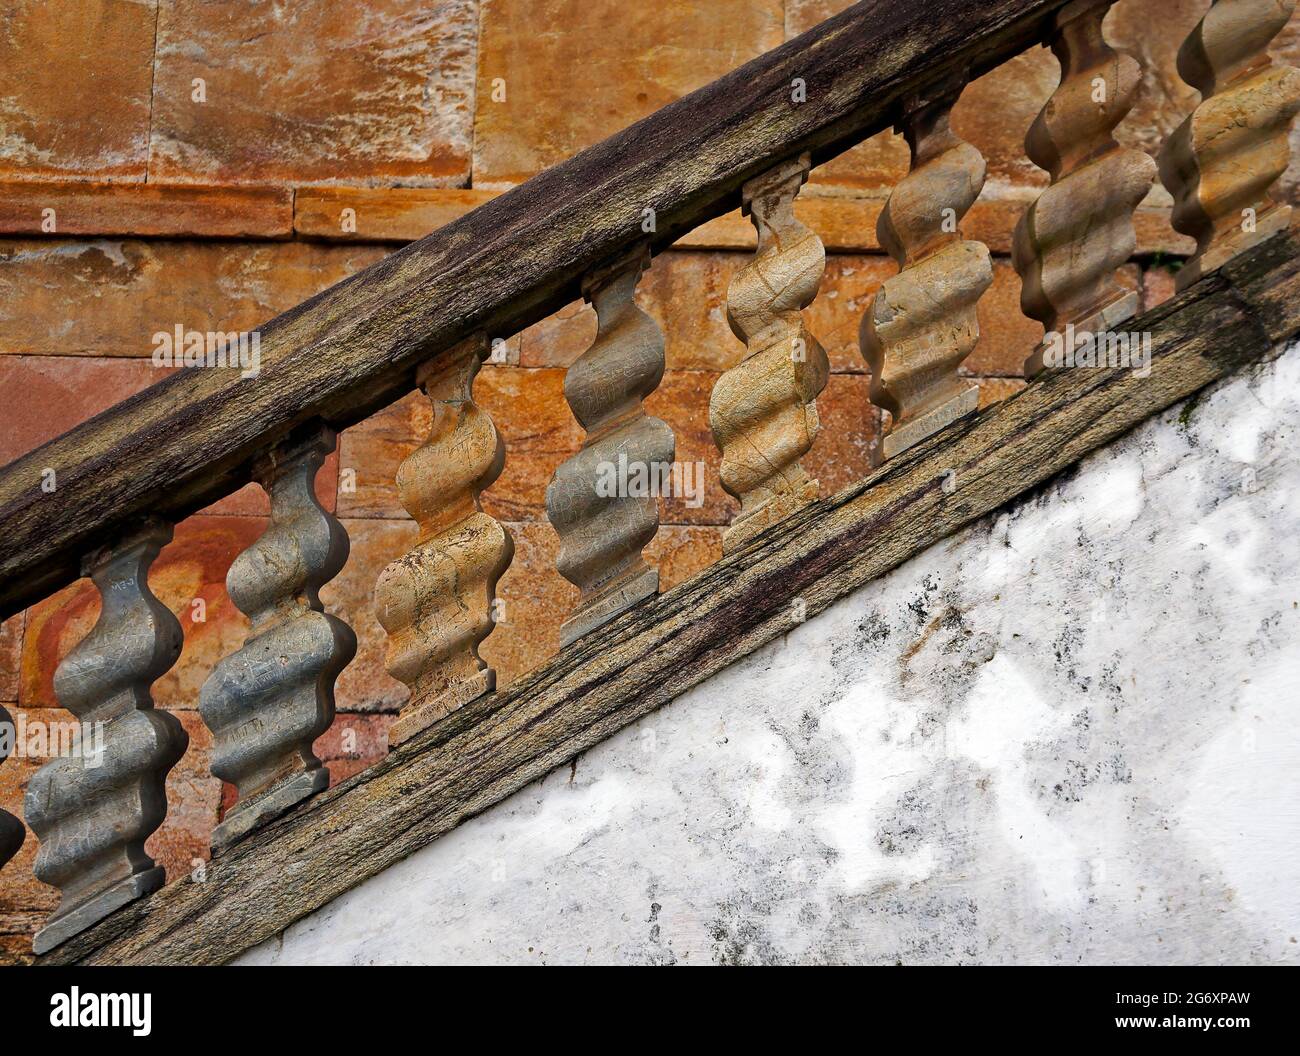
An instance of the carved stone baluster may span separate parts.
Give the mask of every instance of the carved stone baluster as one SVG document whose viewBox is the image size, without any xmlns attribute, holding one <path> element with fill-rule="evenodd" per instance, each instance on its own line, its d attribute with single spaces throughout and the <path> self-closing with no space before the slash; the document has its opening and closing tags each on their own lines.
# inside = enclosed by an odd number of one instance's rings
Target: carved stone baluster
<svg viewBox="0 0 1300 1056">
<path fill-rule="evenodd" d="M 811 447 L 819 426 L 815 399 L 828 382 L 829 364 L 826 352 L 807 328 L 801 311 L 815 298 L 825 266 L 825 251 L 818 236 L 793 216 L 793 201 L 809 175 L 810 159 L 805 155 L 780 165 L 745 184 L 742 191 L 743 208 L 759 233 L 756 255 L 735 274 L 728 291 L 728 321 L 734 334 L 747 345 L 743 360 L 720 377 L 710 397 L 710 426 L 722 456 L 720 473 L 723 489 L 740 500 L 741 509 L 723 537 L 723 551 L 729 553 L 818 495 L 818 482 L 809 477 L 798 461 Z"/>
<path fill-rule="evenodd" d="M 1268 44 L 1286 24 L 1295 6 L 1292 0 L 1217 0 L 1179 50 L 1178 70 L 1185 81 L 1202 92 L 1202 101 L 1167 141 L 1159 156 L 1160 177 L 1174 198 L 1173 228 L 1197 239 L 1198 249 L 1176 276 L 1179 291 L 1290 224 L 1291 208 L 1274 200 L 1267 192 L 1289 164 L 1288 128 L 1300 105 L 1300 70 L 1273 64 L 1267 53 Z"/>
<path fill-rule="evenodd" d="M 10 860 L 22 846 L 25 838 L 25 830 L 23 825 L 16 817 L 0 809 L 0 867 Z M 12 751 L 16 734 L 12 716 L 0 705 L 0 765 Z"/>
<path fill-rule="evenodd" d="M 159 888 L 165 873 L 144 850 L 145 840 L 160 826 L 166 814 L 165 775 L 184 753 L 189 738 L 175 716 L 154 709 L 149 687 L 174 664 L 181 651 L 182 631 L 174 615 L 151 593 L 147 583 L 148 568 L 172 535 L 171 526 L 152 520 L 84 560 L 82 573 L 91 576 L 102 597 L 101 615 L 91 632 L 61 663 L 53 676 L 57 698 L 83 724 L 79 750 L 46 763 L 30 780 L 25 800 L 26 820 L 41 842 L 34 868 L 37 878 L 60 889 L 62 898 L 54 914 L 33 941 L 36 953 L 45 952 L 130 902 Z"/>
<path fill-rule="evenodd" d="M 429 438 L 401 464 L 396 477 L 402 503 L 418 524 L 419 534 L 414 550 L 385 568 L 375 588 L 378 619 L 390 636 L 387 661 L 388 672 L 411 688 L 410 700 L 388 735 L 391 744 L 401 743 L 461 706 L 495 688 L 495 673 L 478 656 L 478 647 L 494 628 L 493 612 L 496 584 L 513 559 L 513 541 L 504 527 L 481 509 L 479 495 L 499 476 L 504 464 L 504 447 L 489 415 L 472 402 L 472 384 L 489 349 L 485 335 L 476 335 L 418 374 L 417 381 L 432 403 L 433 419 Z"/>
<path fill-rule="evenodd" d="M 658 591 L 658 570 L 646 563 L 641 551 L 654 538 L 659 522 L 658 493 L 675 457 L 675 439 L 668 425 L 645 414 L 641 401 L 658 387 L 665 367 L 663 335 L 655 322 L 634 303 L 637 280 L 649 263 L 649 248 L 642 245 L 586 276 L 583 285 L 584 297 L 595 305 L 599 329 L 593 345 L 570 367 L 565 378 L 565 397 L 586 435 L 582 449 L 557 469 L 546 493 L 547 514 L 562 542 L 556 568 L 582 591 L 577 606 L 561 626 L 561 641 L 568 644 Z"/>
<path fill-rule="evenodd" d="M 1068 323 L 1078 331 L 1101 332 L 1136 314 L 1139 295 L 1116 282 L 1116 270 L 1130 258 L 1136 245 L 1132 214 L 1153 184 L 1156 164 L 1145 152 L 1121 147 L 1111 133 L 1131 108 L 1142 70 L 1134 58 L 1113 50 L 1104 39 L 1102 23 L 1114 0 L 1074 0 L 1056 13 L 1051 46 L 1061 65 L 1061 82 L 1032 125 L 1024 143 L 1028 157 L 1051 174 L 1052 183 L 1026 212 L 1015 230 L 1012 259 L 1022 279 L 1021 307 L 1025 314 L 1042 322 L 1049 333 L 1064 333 Z M 1042 371 L 1045 346 L 1041 346 L 1024 362 L 1027 377 Z"/>
<path fill-rule="evenodd" d="M 900 272 L 884 282 L 865 314 L 860 329 L 860 347 L 872 371 L 871 401 L 890 412 L 894 423 L 875 454 L 877 462 L 893 457 L 977 408 L 978 386 L 957 371 L 979 338 L 976 304 L 993 280 L 989 251 L 981 242 L 963 240 L 958 224 L 982 190 L 986 167 L 980 151 L 951 132 L 948 118 L 965 82 L 961 80 L 938 87 L 934 92 L 908 99 L 900 126 L 911 149 L 911 169 L 894 189 L 877 223 L 878 238 L 900 264 Z"/>
<path fill-rule="evenodd" d="M 270 496 L 271 520 L 267 531 L 231 564 L 226 587 L 232 602 L 252 620 L 249 635 L 241 650 L 221 660 L 200 691 L 199 710 L 214 735 L 212 773 L 237 786 L 238 800 L 212 834 L 213 850 L 221 850 L 328 785 L 330 776 L 312 751 L 312 744 L 333 722 L 335 679 L 355 653 L 356 639 L 342 620 L 324 612 L 317 592 L 342 569 L 348 554 L 348 538 L 341 524 L 317 500 L 313 481 L 335 442 L 334 431 L 322 427 L 275 450 L 255 467 L 253 474 Z"/>
</svg>

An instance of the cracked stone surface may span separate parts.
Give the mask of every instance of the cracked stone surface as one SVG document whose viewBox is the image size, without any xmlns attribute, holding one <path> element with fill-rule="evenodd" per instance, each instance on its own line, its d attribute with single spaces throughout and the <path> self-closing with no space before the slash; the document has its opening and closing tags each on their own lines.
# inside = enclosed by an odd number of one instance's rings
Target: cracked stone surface
<svg viewBox="0 0 1300 1056">
<path fill-rule="evenodd" d="M 1214 963 L 1300 962 L 1300 836 L 1293 819 L 1300 792 L 1300 718 L 1294 706 L 1300 675 L 1300 543 L 1293 506 L 1300 489 L 1300 344 L 1277 360 L 1155 418 L 1034 493 L 946 540 L 597 747 L 244 955 L 246 963 L 532 962 L 733 963 L 825 962 Z"/>
</svg>

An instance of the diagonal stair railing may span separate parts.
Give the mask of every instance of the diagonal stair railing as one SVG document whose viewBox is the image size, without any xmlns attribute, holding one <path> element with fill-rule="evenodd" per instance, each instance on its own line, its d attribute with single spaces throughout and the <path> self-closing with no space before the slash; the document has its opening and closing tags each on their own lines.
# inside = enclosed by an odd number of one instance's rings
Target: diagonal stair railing
<svg viewBox="0 0 1300 1056">
<path fill-rule="evenodd" d="M 473 402 L 474 375 L 497 343 L 584 294 L 598 308 L 600 333 L 566 376 L 565 397 L 588 437 L 554 477 L 546 508 L 562 540 L 561 570 L 583 593 L 564 630 L 568 649 L 654 605 L 659 577 L 641 554 L 659 524 L 654 499 L 603 491 L 599 483 L 615 452 L 650 476 L 673 461 L 673 433 L 641 406 L 663 376 L 663 336 L 632 298 L 652 255 L 704 222 L 742 205 L 758 232 L 757 250 L 728 290 L 728 320 L 746 346 L 743 361 L 720 378 L 709 407 L 726 487 L 742 504 L 724 543 L 729 560 L 771 544 L 818 499 L 818 486 L 799 465 L 820 426 L 815 402 L 827 378 L 826 355 L 801 314 L 817 295 L 825 249 L 792 209 L 809 169 L 891 125 L 907 136 L 913 163 L 880 214 L 879 239 L 900 264 L 863 313 L 860 344 L 872 371 L 871 399 L 893 416 L 879 460 L 912 467 L 910 450 L 975 414 L 975 390 L 958 370 L 979 337 L 975 307 L 991 280 L 988 249 L 959 228 L 984 183 L 984 158 L 949 128 L 949 112 L 969 80 L 1044 42 L 1062 59 L 1062 81 L 1027 137 L 1028 154 L 1051 173 L 1051 184 L 1024 216 L 1013 243 L 1026 312 L 1051 328 L 1042 348 L 1025 351 L 1037 386 L 1066 388 L 1054 375 L 1075 363 L 1075 336 L 1107 331 L 1136 313 L 1136 301 L 1113 277 L 1134 248 L 1133 213 L 1157 175 L 1147 156 L 1120 148 L 1111 133 L 1131 108 L 1138 64 L 1107 46 L 1102 24 L 1112 0 L 867 0 L 287 312 L 261 328 L 261 371 L 183 370 L 0 470 L 0 618 L 88 574 L 105 599 L 99 622 L 54 674 L 59 703 L 105 731 L 96 764 L 56 758 L 31 780 L 26 819 L 41 841 L 35 873 L 63 894 L 34 947 L 46 953 L 158 889 L 163 879 L 143 845 L 167 813 L 163 778 L 187 748 L 184 732 L 151 705 L 150 686 L 180 655 L 175 617 L 148 591 L 147 570 L 177 521 L 256 479 L 271 497 L 271 526 L 231 567 L 228 592 L 254 623 L 244 647 L 222 660 L 200 694 L 199 710 L 215 735 L 214 771 L 237 785 L 239 799 L 213 838 L 220 856 L 323 791 L 326 782 L 309 745 L 333 718 L 333 681 L 356 647 L 351 630 L 321 607 L 319 591 L 346 563 L 347 534 L 312 494 L 312 475 L 340 431 L 419 387 L 434 412 L 429 438 L 399 468 L 397 486 L 420 531 L 414 548 L 382 573 L 375 595 L 389 637 L 389 670 L 412 690 L 393 735 L 394 744 L 422 735 L 495 688 L 477 647 L 491 631 L 496 582 L 512 560 L 511 536 L 478 502 L 509 456 L 489 416 Z M 1215 275 L 1270 238 L 1290 252 L 1289 209 L 1268 195 L 1287 163 L 1287 129 L 1300 103 L 1300 73 L 1269 61 L 1266 50 L 1294 7 L 1278 0 L 1217 0 L 1181 51 L 1179 69 L 1204 97 L 1160 154 L 1159 172 L 1175 201 L 1174 226 L 1199 242 L 1182 286 Z M 0 864 L 17 846 L 0 837 Z"/>
</svg>

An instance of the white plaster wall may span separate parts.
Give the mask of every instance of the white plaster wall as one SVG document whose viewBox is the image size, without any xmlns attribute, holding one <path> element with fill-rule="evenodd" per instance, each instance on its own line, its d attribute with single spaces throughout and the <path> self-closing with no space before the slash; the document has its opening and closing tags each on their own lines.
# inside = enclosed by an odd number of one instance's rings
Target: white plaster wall
<svg viewBox="0 0 1300 1056">
<path fill-rule="evenodd" d="M 581 757 L 245 955 L 247 963 L 769 963 L 786 962 L 1209 963 L 1300 962 L 1300 540 L 1300 352 L 1293 348 L 1277 363 L 1148 423 L 1035 495 L 933 548 Z"/>
</svg>

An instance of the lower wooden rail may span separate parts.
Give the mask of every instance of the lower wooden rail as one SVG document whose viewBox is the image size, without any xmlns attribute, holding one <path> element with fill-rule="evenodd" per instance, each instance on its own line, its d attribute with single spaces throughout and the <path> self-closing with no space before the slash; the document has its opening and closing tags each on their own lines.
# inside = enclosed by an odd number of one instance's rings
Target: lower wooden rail
<svg viewBox="0 0 1300 1056">
<path fill-rule="evenodd" d="M 1118 367 L 1049 371 L 1019 394 L 980 415 L 960 420 L 834 497 L 812 503 L 692 580 L 635 608 L 581 639 L 510 690 L 481 697 L 402 745 L 384 761 L 283 816 L 211 863 L 202 882 L 187 878 L 129 906 L 40 958 L 40 963 L 221 963 L 275 934 L 787 630 L 931 545 L 1050 478 L 1148 417 L 1245 366 L 1264 360 L 1300 330 L 1300 238 L 1288 231 L 1260 245 L 1128 327 L 1152 333 L 1153 355 L 1149 377 Z"/>
</svg>

